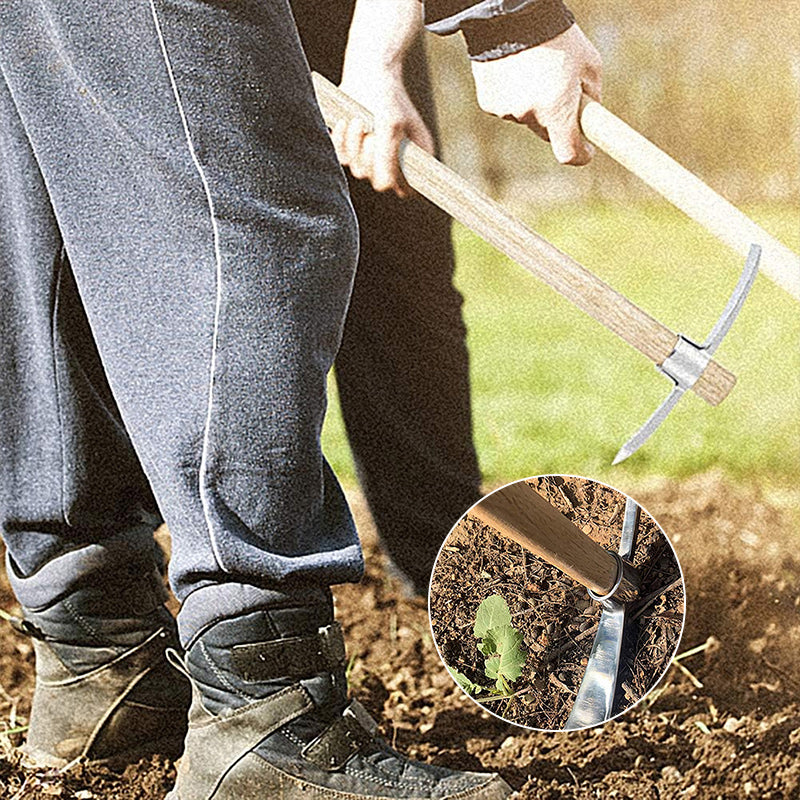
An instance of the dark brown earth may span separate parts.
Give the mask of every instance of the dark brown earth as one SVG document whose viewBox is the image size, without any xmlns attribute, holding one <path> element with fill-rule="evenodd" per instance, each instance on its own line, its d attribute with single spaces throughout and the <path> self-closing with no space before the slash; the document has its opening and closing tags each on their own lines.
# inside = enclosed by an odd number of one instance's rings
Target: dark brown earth
<svg viewBox="0 0 800 800">
<path fill-rule="evenodd" d="M 537 729 L 560 731 L 564 727 L 583 677 L 598 627 L 601 608 L 577 582 L 469 514 L 459 522 L 440 553 L 433 572 L 430 607 L 433 634 L 443 660 L 480 686 L 490 686 L 472 629 L 479 604 L 490 595 L 501 595 L 509 605 L 513 624 L 522 634 L 527 656 L 523 672 L 513 686 L 514 698 L 481 702 L 490 711 L 511 722 Z M 680 570 L 672 548 L 654 520 L 644 511 L 640 519 L 633 563 L 641 575 L 640 602 L 630 604 L 614 714 L 624 711 L 648 692 L 667 669 L 677 647 L 683 623 L 684 599 Z M 626 497 L 608 486 L 583 478 L 552 476 L 529 480 L 530 491 L 536 491 L 591 538 L 614 552 L 618 550 Z"/>
<path fill-rule="evenodd" d="M 734 488 L 714 473 L 686 481 L 627 488 L 650 511 L 669 534 L 685 572 L 687 595 L 687 621 L 680 652 L 704 645 L 700 652 L 681 661 L 692 677 L 673 667 L 652 695 L 620 718 L 590 732 L 544 733 L 527 731 L 496 719 L 467 699 L 447 675 L 433 647 L 424 601 L 401 598 L 396 583 L 386 577 L 359 499 L 353 498 L 362 526 L 370 569 L 363 584 L 337 591 L 337 612 L 348 634 L 353 690 L 374 714 L 383 716 L 382 731 L 399 749 L 416 758 L 460 768 L 498 770 L 520 793 L 522 800 L 625 798 L 632 800 L 677 800 L 685 798 L 799 798 L 800 794 L 800 572 L 795 495 L 766 495 L 753 488 Z M 173 776 L 169 765 L 159 762 L 136 765 L 123 775 L 77 769 L 66 774 L 23 771 L 8 743 L 19 736 L 0 736 L 0 798 L 34 800 L 57 797 L 67 800 L 156 800 L 163 797 Z M 7 628 L 0 637 L 0 728 L 23 726 L 28 711 L 32 675 L 29 643 Z M 4 584 L 0 584 L 0 604 L 10 610 L 14 603 Z"/>
</svg>

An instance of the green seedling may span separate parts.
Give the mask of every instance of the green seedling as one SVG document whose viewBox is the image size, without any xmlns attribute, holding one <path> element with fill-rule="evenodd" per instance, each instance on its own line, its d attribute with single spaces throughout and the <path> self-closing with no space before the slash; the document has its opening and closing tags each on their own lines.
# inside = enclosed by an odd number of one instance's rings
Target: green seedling
<svg viewBox="0 0 800 800">
<path fill-rule="evenodd" d="M 506 601 L 500 595 L 494 595 L 485 599 L 478 608 L 473 633 L 479 641 L 477 646 L 480 653 L 485 657 L 484 670 L 487 677 L 493 679 L 496 684 L 492 687 L 484 687 L 473 682 L 457 670 L 447 667 L 450 673 L 462 689 L 473 697 L 484 691 L 496 698 L 512 696 L 511 684 L 520 677 L 526 656 L 521 647 L 523 637 L 521 632 L 515 629 L 511 623 L 511 615 Z"/>
</svg>

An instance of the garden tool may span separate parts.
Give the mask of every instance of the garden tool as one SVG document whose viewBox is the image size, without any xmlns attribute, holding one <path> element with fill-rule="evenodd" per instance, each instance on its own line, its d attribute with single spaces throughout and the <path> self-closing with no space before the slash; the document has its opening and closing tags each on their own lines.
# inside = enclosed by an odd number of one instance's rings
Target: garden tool
<svg viewBox="0 0 800 800">
<path fill-rule="evenodd" d="M 612 597 L 596 595 L 590 588 L 589 595 L 604 606 L 585 672 L 571 712 L 563 730 L 573 730 L 597 725 L 612 717 L 624 636 L 628 604 Z M 624 562 L 631 562 L 635 548 L 640 512 L 640 508 L 631 498 L 627 498 L 618 555 Z"/>
<path fill-rule="evenodd" d="M 631 602 L 639 596 L 639 574 L 624 556 L 607 550 L 587 536 L 545 499 L 523 481 L 518 481 L 491 493 L 470 509 L 469 516 L 478 520 L 557 568 L 599 597 L 613 599 L 619 603 Z"/>
<path fill-rule="evenodd" d="M 608 720 L 612 716 L 625 627 L 627 609 L 639 596 L 639 576 L 632 563 L 641 508 L 630 498 L 626 499 L 621 540 L 617 553 L 610 552 L 584 534 L 568 519 L 523 481 L 502 488 L 487 496 L 470 510 L 470 517 L 478 519 L 504 537 L 512 540 L 584 585 L 592 598 L 602 604 L 603 609 L 586 670 L 573 707 L 564 729 L 568 730 L 588 727 Z"/>
<path fill-rule="evenodd" d="M 728 395 L 736 381 L 735 376 L 711 358 L 707 344 L 699 348 L 672 331 L 529 228 L 438 160 L 406 139 L 401 146 L 401 163 L 404 175 L 410 186 L 507 255 L 642 353 L 670 376 L 683 391 L 662 406 L 645 425 L 647 436 L 640 437 L 640 445 L 663 420 L 682 394 L 689 388 L 711 405 L 716 406 Z M 341 119 L 361 118 L 368 130 L 373 123 L 370 113 L 319 74 L 313 73 L 313 78 L 318 99 L 327 124 L 331 128 Z M 722 332 L 726 332 L 735 317 L 752 282 L 743 278 L 737 287 L 736 302 L 731 301 L 726 309 L 727 321 Z M 686 361 L 685 353 L 691 348 L 702 351 L 692 358 L 688 372 L 676 381 L 673 370 L 677 363 Z M 584 111 L 592 121 L 591 129 L 604 127 L 603 118 L 589 102 Z M 620 452 L 617 461 L 633 452 L 630 441 Z M 746 269 L 746 273 L 758 263 L 752 251 Z"/>
<path fill-rule="evenodd" d="M 737 317 L 757 274 L 761 250 L 758 245 L 752 245 L 743 271 L 726 307 L 703 344 L 699 345 L 681 334 L 672 353 L 657 369 L 674 382 L 674 386 L 669 395 L 641 427 L 620 449 L 614 459 L 613 464 L 618 464 L 636 451 L 657 429 L 686 391 L 697 381 L 719 345 Z"/>
<path fill-rule="evenodd" d="M 597 102 L 584 95 L 580 123 L 585 137 L 741 256 L 747 257 L 754 242 L 763 250 L 761 271 L 795 299 L 800 301 L 800 256 L 773 237 L 746 215 L 718 194 L 692 173 Z"/>
</svg>

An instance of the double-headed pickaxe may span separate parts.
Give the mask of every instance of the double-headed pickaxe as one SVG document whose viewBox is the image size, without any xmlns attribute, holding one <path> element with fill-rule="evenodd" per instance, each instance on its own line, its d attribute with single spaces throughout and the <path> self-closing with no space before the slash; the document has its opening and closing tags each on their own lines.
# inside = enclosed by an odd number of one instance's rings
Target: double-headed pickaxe
<svg viewBox="0 0 800 800">
<path fill-rule="evenodd" d="M 669 329 L 526 226 L 435 158 L 411 142 L 405 141 L 400 151 L 403 174 L 410 185 L 453 217 L 471 229 L 641 352 L 672 378 L 683 394 L 689 388 L 712 405 L 717 405 L 727 396 L 735 383 L 735 376 L 709 357 L 708 348 L 700 347 Z M 373 123 L 370 113 L 316 72 L 313 77 L 318 100 L 327 123 L 331 128 L 341 119 L 361 118 L 368 130 Z M 752 282 L 752 276 L 740 280 L 737 300 L 728 304 L 724 331 L 729 328 Z M 651 434 L 678 400 L 672 393 L 666 404 L 644 426 L 646 435 Z M 595 127 L 604 128 L 603 116 L 593 108 L 599 104 L 588 103 L 583 113 L 595 120 Z M 622 448 L 615 462 L 632 453 L 631 440 Z M 687 360 L 683 354 L 690 348 L 701 352 Z M 669 369 L 678 362 L 682 370 L 677 378 Z M 646 437 L 641 430 L 634 438 L 640 446 Z M 756 255 L 748 260 L 748 268 L 758 264 Z"/>
</svg>

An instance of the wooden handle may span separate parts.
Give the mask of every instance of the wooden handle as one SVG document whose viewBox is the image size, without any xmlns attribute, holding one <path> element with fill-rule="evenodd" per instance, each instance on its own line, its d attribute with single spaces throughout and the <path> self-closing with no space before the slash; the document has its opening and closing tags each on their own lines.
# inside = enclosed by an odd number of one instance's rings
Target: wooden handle
<svg viewBox="0 0 800 800">
<path fill-rule="evenodd" d="M 592 540 L 527 484 L 521 481 L 502 488 L 486 497 L 470 510 L 469 516 L 477 519 L 559 569 L 597 594 L 606 595 L 614 588 L 618 575 L 618 562 L 614 555 Z M 624 581 L 614 597 L 624 602 L 634 598 L 637 590 L 634 584 Z"/>
<path fill-rule="evenodd" d="M 459 175 L 412 142 L 405 140 L 402 146 L 401 162 L 404 175 L 410 185 L 457 220 L 464 224 L 653 361 L 658 366 L 671 354 L 678 339 L 677 335 L 523 224 L 494 201 L 473 187 Z M 314 72 L 313 77 L 318 100 L 328 126 L 333 127 L 338 120 L 359 117 L 368 125 L 372 124 L 371 114 L 322 76 Z M 712 360 L 693 387 L 694 392 L 712 405 L 717 405 L 728 395 L 736 380 L 736 376 Z"/>
<path fill-rule="evenodd" d="M 737 208 L 714 191 L 697 177 L 597 102 L 584 97 L 584 104 L 581 116 L 581 126 L 585 136 L 594 144 L 735 251 L 743 258 L 747 257 L 752 243 L 762 246 L 760 269 L 794 298 L 800 301 L 800 257 L 765 231 Z"/>
</svg>

